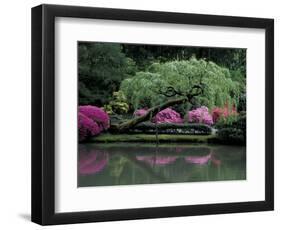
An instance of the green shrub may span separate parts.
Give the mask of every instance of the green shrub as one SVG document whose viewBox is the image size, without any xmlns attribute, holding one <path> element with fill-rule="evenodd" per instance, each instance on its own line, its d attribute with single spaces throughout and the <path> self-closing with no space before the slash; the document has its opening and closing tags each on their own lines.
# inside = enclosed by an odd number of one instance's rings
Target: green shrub
<svg viewBox="0 0 281 230">
<path fill-rule="evenodd" d="M 223 124 L 221 122 L 221 124 L 217 126 L 218 130 L 217 135 L 218 135 L 218 139 L 223 143 L 228 144 L 245 144 L 246 142 L 246 115 L 244 114 L 240 114 L 237 118 L 237 119 L 230 122 L 230 121 Z"/>
<path fill-rule="evenodd" d="M 224 128 L 226 126 L 231 126 L 236 122 L 238 121 L 239 117 L 237 114 L 232 114 L 234 115 L 229 115 L 225 117 L 225 116 L 220 117 L 215 126 L 215 127 L 219 129 L 220 128 Z"/>
<path fill-rule="evenodd" d="M 241 129 L 233 128 L 223 128 L 219 130 L 218 134 L 218 138 L 224 142 L 228 144 L 232 144 L 231 143 L 235 144 L 244 143 L 245 140 L 244 139 L 243 131 Z"/>
<path fill-rule="evenodd" d="M 113 98 L 109 103 L 109 104 L 104 105 L 103 109 L 110 115 L 115 114 L 123 114 L 127 113 L 129 109 L 129 104 L 128 106 L 126 97 L 122 91 L 118 91 L 113 93 Z"/>
<path fill-rule="evenodd" d="M 246 94 L 244 94 L 240 96 L 237 109 L 239 111 L 237 112 L 246 111 Z"/>
</svg>

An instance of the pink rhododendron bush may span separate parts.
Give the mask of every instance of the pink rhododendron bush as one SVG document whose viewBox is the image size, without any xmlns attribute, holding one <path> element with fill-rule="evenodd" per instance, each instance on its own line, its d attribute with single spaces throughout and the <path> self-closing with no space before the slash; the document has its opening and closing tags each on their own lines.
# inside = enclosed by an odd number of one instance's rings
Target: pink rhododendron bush
<svg viewBox="0 0 281 230">
<path fill-rule="evenodd" d="M 179 113 L 178 113 L 174 110 L 170 108 L 167 108 L 157 113 L 155 117 L 153 117 L 152 122 L 157 123 L 183 123 L 183 119 L 181 117 Z M 134 112 L 134 116 L 141 116 L 145 115 L 148 111 L 149 110 L 143 109 L 139 109 Z"/>
<path fill-rule="evenodd" d="M 233 106 L 231 110 L 229 109 L 227 105 L 226 106 L 222 108 L 220 107 L 216 107 L 212 110 L 212 114 L 213 120 L 215 123 L 221 118 L 227 118 L 229 116 L 233 116 L 238 115 L 238 114 L 235 107 Z"/>
<path fill-rule="evenodd" d="M 213 125 L 214 122 L 213 121 L 212 115 L 210 114 L 208 108 L 206 106 L 202 106 L 199 108 L 195 109 L 188 112 L 188 121 L 191 123 L 201 123 L 209 125 Z"/>
<path fill-rule="evenodd" d="M 157 113 L 153 120 L 153 122 L 158 123 L 183 123 L 183 119 L 181 118 L 180 114 L 173 110 L 174 109 L 167 108 Z"/>
<path fill-rule="evenodd" d="M 79 106 L 78 121 L 79 136 L 79 140 L 82 141 L 86 139 L 88 137 L 97 135 L 103 131 L 108 129 L 110 124 L 109 125 L 110 122 L 108 114 L 101 109 L 95 106 L 92 106 L 89 105 L 85 106 Z"/>
<path fill-rule="evenodd" d="M 91 136 L 99 134 L 101 131 L 99 127 L 96 122 L 89 118 L 83 114 L 79 112 L 78 115 L 78 123 L 79 137 L 79 141 L 83 141 L 84 140 L 89 136 Z"/>
<path fill-rule="evenodd" d="M 142 116 L 146 114 L 148 110 L 146 109 L 139 109 L 135 111 L 133 115 L 136 116 Z"/>
</svg>

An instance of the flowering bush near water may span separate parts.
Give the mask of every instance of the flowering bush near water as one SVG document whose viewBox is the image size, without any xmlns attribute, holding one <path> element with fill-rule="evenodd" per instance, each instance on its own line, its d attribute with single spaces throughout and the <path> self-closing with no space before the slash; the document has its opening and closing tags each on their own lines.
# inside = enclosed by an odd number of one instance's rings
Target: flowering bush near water
<svg viewBox="0 0 281 230">
<path fill-rule="evenodd" d="M 191 123 L 201 123 L 209 125 L 213 125 L 213 118 L 211 114 L 209 112 L 208 108 L 205 106 L 203 106 L 194 110 L 189 111 L 188 114 L 188 121 Z"/>
<path fill-rule="evenodd" d="M 88 137 L 95 136 L 108 129 L 110 125 L 110 119 L 108 114 L 102 109 L 95 106 L 88 105 L 86 106 L 79 106 L 78 121 L 79 136 L 79 140 L 82 141 Z M 210 114 L 208 107 L 202 106 L 196 109 L 188 111 L 187 112 L 188 123 L 195 123 L 204 124 L 212 126 L 221 119 L 227 118 L 229 116 L 234 115 L 238 115 L 234 107 L 230 112 L 226 106 L 223 108 L 215 107 Z M 184 123 L 185 121 L 178 112 L 170 108 L 166 108 L 155 115 L 151 120 L 154 123 Z M 139 109 L 134 112 L 134 116 L 138 117 L 143 116 L 148 112 L 148 109 Z"/>
<path fill-rule="evenodd" d="M 151 121 L 154 123 L 183 123 L 183 119 L 181 117 L 179 113 L 178 113 L 174 110 L 170 108 L 167 108 L 157 113 L 155 117 L 153 117 Z M 139 109 L 134 112 L 134 116 L 141 116 L 145 115 L 148 111 L 147 109 Z"/>
<path fill-rule="evenodd" d="M 79 136 L 79 140 L 82 141 L 86 139 L 88 137 L 97 135 L 103 131 L 107 130 L 109 127 L 110 123 L 108 114 L 102 110 L 102 109 L 95 106 L 92 106 L 89 105 L 85 106 L 79 106 L 78 121 Z"/>
</svg>

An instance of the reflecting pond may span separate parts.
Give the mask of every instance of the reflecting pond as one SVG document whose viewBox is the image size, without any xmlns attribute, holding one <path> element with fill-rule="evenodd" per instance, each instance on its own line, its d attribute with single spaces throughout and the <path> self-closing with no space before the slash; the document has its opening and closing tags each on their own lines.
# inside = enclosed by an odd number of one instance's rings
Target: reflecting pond
<svg viewBox="0 0 281 230">
<path fill-rule="evenodd" d="M 118 143 L 114 144 L 79 144 L 78 165 L 78 187 L 95 186 L 124 185 L 185 182 L 213 181 L 230 180 L 246 180 L 246 146 L 240 146 L 213 145 L 173 144 L 160 144 L 157 148 L 154 144 L 128 143 Z"/>
</svg>

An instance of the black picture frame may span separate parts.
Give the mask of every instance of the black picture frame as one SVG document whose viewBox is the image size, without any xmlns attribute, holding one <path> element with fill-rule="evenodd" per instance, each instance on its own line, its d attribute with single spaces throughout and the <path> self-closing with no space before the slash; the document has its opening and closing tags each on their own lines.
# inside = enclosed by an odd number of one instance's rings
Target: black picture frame
<svg viewBox="0 0 281 230">
<path fill-rule="evenodd" d="M 270 19 L 192 14 L 118 9 L 52 5 L 40 5 L 32 8 L 32 210 L 32 221 L 42 225 L 64 224 L 90 222 L 169 217 L 245 212 L 274 210 L 274 204 L 274 20 Z M 256 28 L 265 29 L 265 90 L 266 94 L 265 135 L 265 201 L 260 201 L 196 205 L 131 209 L 61 213 L 55 213 L 55 90 L 55 48 L 54 44 L 55 30 L 55 17 L 62 17 L 117 20 L 162 23 L 185 24 L 250 28 Z"/>
</svg>

